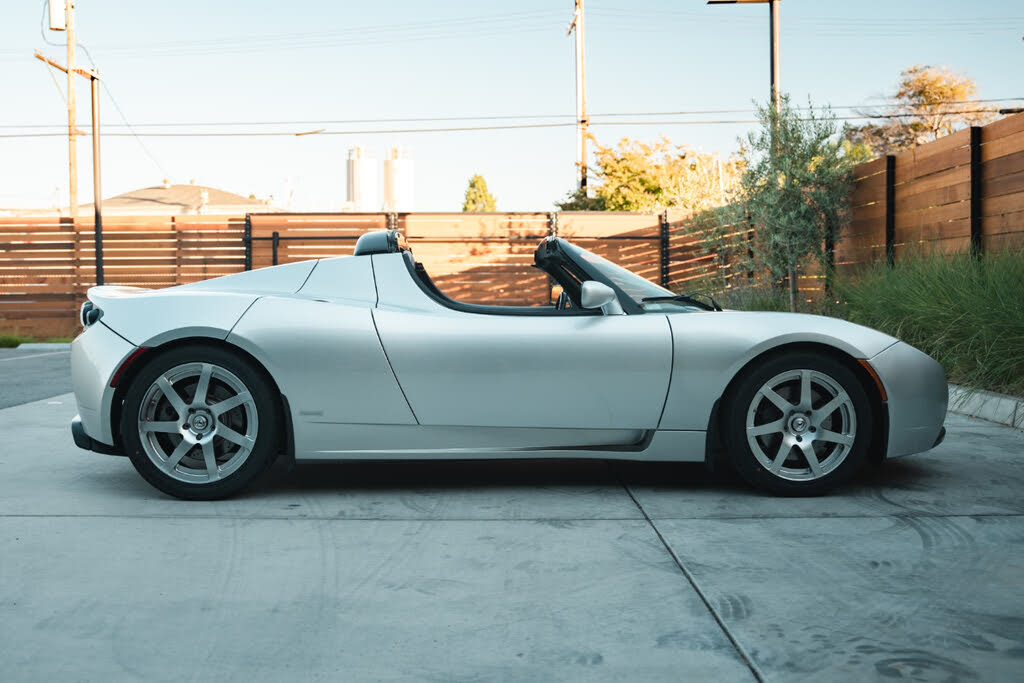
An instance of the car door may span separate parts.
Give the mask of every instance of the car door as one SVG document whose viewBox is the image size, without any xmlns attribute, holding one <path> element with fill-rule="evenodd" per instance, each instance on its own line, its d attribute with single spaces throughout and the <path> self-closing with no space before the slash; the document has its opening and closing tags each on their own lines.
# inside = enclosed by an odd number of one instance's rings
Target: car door
<svg viewBox="0 0 1024 683">
<path fill-rule="evenodd" d="M 672 359 L 671 332 L 665 315 L 508 315 L 452 310 L 428 296 L 412 277 L 402 254 L 373 255 L 379 300 L 373 315 L 384 350 L 418 422 L 422 425 L 591 429 L 656 429 L 666 399 Z"/>
</svg>

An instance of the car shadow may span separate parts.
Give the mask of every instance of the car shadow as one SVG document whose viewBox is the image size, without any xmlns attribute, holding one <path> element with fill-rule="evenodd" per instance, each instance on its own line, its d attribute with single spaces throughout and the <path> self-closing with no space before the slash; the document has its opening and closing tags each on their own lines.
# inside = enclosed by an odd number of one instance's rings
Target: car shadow
<svg viewBox="0 0 1024 683">
<path fill-rule="evenodd" d="M 363 493 L 438 490 L 456 491 L 519 488 L 571 488 L 624 487 L 630 490 L 642 488 L 677 491 L 681 493 L 708 493 L 771 498 L 775 496 L 755 490 L 727 467 L 708 468 L 702 463 L 645 462 L 606 460 L 552 459 L 517 459 L 513 460 L 438 460 L 305 463 L 288 470 L 278 465 L 240 495 L 247 498 L 266 495 L 359 492 Z M 850 481 L 827 495 L 859 497 L 884 497 L 887 492 L 922 491 L 937 488 L 937 474 L 927 461 L 900 459 L 879 464 L 868 464 Z"/>
</svg>

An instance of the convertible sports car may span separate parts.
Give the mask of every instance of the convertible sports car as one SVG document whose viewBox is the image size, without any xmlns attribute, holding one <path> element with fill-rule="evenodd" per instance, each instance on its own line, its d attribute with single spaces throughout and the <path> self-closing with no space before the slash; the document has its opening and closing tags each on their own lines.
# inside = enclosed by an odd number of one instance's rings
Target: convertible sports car
<svg viewBox="0 0 1024 683">
<path fill-rule="evenodd" d="M 183 499 L 215 499 L 237 492 L 280 456 L 296 460 L 515 458 L 547 457 L 687 461 L 728 464 L 754 486 L 781 495 L 818 495 L 849 478 L 865 461 L 925 451 L 943 440 L 947 395 L 945 372 L 931 357 L 887 335 L 837 319 L 797 314 L 722 311 L 712 300 L 673 293 L 563 239 L 547 238 L 537 248 L 534 263 L 563 288 L 556 305 L 529 307 L 473 305 L 452 300 L 439 291 L 398 232 L 365 233 L 358 241 L 353 256 L 287 264 L 161 290 L 106 286 L 91 288 L 80 315 L 85 329 L 72 344 L 72 376 L 79 414 L 72 422 L 73 441 L 82 449 L 128 455 L 139 473 L 156 488 Z"/>
</svg>

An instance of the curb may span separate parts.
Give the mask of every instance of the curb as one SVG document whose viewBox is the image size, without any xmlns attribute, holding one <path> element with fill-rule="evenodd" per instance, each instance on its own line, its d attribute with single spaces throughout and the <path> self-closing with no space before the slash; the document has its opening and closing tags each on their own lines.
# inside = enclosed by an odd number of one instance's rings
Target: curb
<svg viewBox="0 0 1024 683">
<path fill-rule="evenodd" d="M 969 416 L 1020 429 L 1024 429 L 1024 399 L 982 390 L 974 390 L 954 384 L 949 384 L 949 412 Z"/>
<path fill-rule="evenodd" d="M 20 350 L 69 350 L 71 345 L 68 343 L 55 343 L 33 342 L 29 343 L 23 343 L 16 347 L 14 347 Z"/>
</svg>

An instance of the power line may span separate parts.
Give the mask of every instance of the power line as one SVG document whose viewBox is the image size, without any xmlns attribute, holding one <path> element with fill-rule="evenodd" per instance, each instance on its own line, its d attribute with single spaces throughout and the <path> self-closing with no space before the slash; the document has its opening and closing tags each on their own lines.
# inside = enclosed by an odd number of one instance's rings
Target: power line
<svg viewBox="0 0 1024 683">
<path fill-rule="evenodd" d="M 156 166 L 165 177 L 168 175 L 163 166 L 148 147 L 137 134 L 114 97 L 105 79 L 100 79 L 101 84 L 122 120 L 124 125 L 129 129 L 144 152 Z M 44 42 L 52 46 L 60 46 L 60 44 L 49 41 L 45 33 L 45 21 L 50 0 L 43 0 L 43 12 L 40 24 L 40 29 Z M 91 64 L 93 71 L 97 71 L 97 66 L 87 47 L 79 41 L 75 46 L 81 49 Z"/>
<path fill-rule="evenodd" d="M 554 119 L 575 120 L 572 114 L 509 114 L 505 115 L 489 115 L 347 119 L 320 119 L 241 121 L 173 122 L 106 124 L 106 128 L 122 127 L 139 128 L 154 128 L 260 126 L 296 126 L 330 124 L 426 123 L 432 122 L 484 121 Z M 609 112 L 589 115 L 591 119 L 626 117 L 681 116 L 716 114 L 733 114 L 754 113 L 752 108 L 734 109 L 710 109 L 645 112 Z M 1024 101 L 1024 97 L 1008 97 L 968 100 L 951 100 L 934 103 L 938 105 L 977 104 Z M 820 111 L 829 110 L 862 110 L 875 107 L 892 108 L 903 105 L 892 103 L 838 105 L 814 108 Z M 58 124 L 0 124 L 0 128 L 13 129 L 43 129 L 63 128 Z M 881 114 L 861 114 L 853 118 L 871 118 L 900 117 L 906 114 Z M 937 112 L 936 115 L 949 115 L 972 112 L 965 110 L 956 110 L 948 112 Z M 808 106 L 793 106 L 797 110 L 809 110 Z"/>
<path fill-rule="evenodd" d="M 555 128 L 576 126 L 575 122 L 518 124 L 483 126 L 438 127 L 434 128 L 331 130 L 317 131 L 315 135 L 354 135 L 399 134 L 511 130 Z M 103 133 L 106 137 L 161 137 L 184 138 L 229 137 L 291 137 L 310 134 L 302 131 L 230 131 L 166 132 L 159 131 L 135 133 Z M 657 125 L 670 126 L 736 124 L 758 123 L 760 119 L 731 119 L 632 121 L 590 121 L 591 126 L 638 126 Z M 836 120 L 848 121 L 881 118 L 904 118 L 906 114 L 892 115 L 864 115 L 836 116 Z M 33 138 L 56 137 L 64 135 L 63 133 L 26 133 L 0 134 L 0 138 Z M 958 110 L 949 112 L 938 112 L 933 115 L 948 115 L 974 113 L 991 113 L 990 110 Z"/>
</svg>

